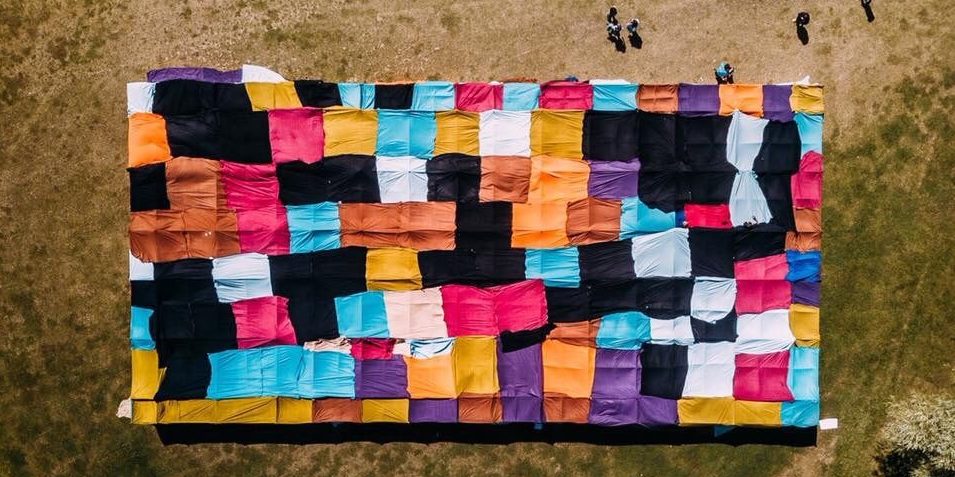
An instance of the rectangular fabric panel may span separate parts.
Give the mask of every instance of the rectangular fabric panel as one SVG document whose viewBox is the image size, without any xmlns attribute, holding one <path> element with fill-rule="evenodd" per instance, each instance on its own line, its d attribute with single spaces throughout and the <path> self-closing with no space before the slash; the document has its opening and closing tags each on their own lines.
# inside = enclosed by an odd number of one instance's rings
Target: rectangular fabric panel
<svg viewBox="0 0 955 477">
<path fill-rule="evenodd" d="M 391 426 L 467 425 L 690 426 L 815 427 L 820 405 L 824 101 L 820 84 L 638 84 L 629 80 L 460 82 L 438 80 L 392 83 L 289 80 L 268 69 L 248 65 L 233 71 L 183 67 L 157 70 L 126 88 L 128 128 L 130 323 L 132 423 L 139 424 L 240 424 L 381 423 Z"/>
<path fill-rule="evenodd" d="M 655 85 L 641 84 L 637 96 L 639 110 L 650 112 L 667 113 L 675 113 L 679 110 L 678 85 Z"/>
</svg>

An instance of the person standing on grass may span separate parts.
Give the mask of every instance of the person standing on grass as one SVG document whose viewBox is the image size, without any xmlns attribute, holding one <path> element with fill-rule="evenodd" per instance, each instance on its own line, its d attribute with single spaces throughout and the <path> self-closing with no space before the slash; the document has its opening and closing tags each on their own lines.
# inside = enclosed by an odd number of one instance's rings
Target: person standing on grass
<svg viewBox="0 0 955 477">
<path fill-rule="evenodd" d="M 606 17 L 608 25 L 609 24 L 617 24 L 618 22 L 617 18 L 616 17 L 618 12 L 616 6 L 611 6 L 608 12 Z"/>
<path fill-rule="evenodd" d="M 636 35 L 639 28 L 640 23 L 638 19 L 632 17 L 626 26 L 627 30 L 630 36 Z"/>
<path fill-rule="evenodd" d="M 607 29 L 608 33 L 608 40 L 615 43 L 621 41 L 620 32 L 621 34 L 621 27 L 619 23 L 608 23 Z"/>
<path fill-rule="evenodd" d="M 715 77 L 718 84 L 734 84 L 734 79 L 733 75 L 735 70 L 729 63 L 724 61 L 725 62 L 721 62 L 719 66 L 715 68 Z"/>
<path fill-rule="evenodd" d="M 797 14 L 796 18 L 793 19 L 793 23 L 795 23 L 797 28 L 803 28 L 810 23 L 810 13 L 802 11 Z"/>
</svg>

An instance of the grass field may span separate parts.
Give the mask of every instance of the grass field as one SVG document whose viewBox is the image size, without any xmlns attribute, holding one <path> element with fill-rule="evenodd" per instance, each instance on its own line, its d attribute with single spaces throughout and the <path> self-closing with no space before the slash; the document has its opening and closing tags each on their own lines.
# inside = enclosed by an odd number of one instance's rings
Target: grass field
<svg viewBox="0 0 955 477">
<path fill-rule="evenodd" d="M 644 49 L 617 53 L 603 37 L 604 2 L 525 0 L 392 0 L 295 2 L 283 0 L 149 1 L 145 0 L 7 0 L 0 3 L 0 263 L 0 476 L 43 475 L 462 475 L 615 475 L 854 476 L 871 474 L 876 440 L 889 401 L 914 391 L 955 393 L 953 314 L 955 264 L 955 33 L 952 26 L 955 4 L 949 0 L 874 1 L 877 22 L 868 24 L 857 1 L 657 0 L 617 4 L 624 19 L 636 12 L 643 22 Z M 142 79 L 149 68 L 185 64 L 233 68 L 246 61 L 269 66 L 290 78 L 311 77 L 332 80 L 463 79 L 486 80 L 525 75 L 543 80 L 566 76 L 624 78 L 642 82 L 710 81 L 713 66 L 725 57 L 737 67 L 737 82 L 787 82 L 808 75 L 827 86 L 823 331 L 823 415 L 840 417 L 841 429 L 820 434 L 817 448 L 712 445 L 603 447 L 577 444 L 488 446 L 349 443 L 335 446 L 161 446 L 153 430 L 114 418 L 117 403 L 128 394 L 127 180 L 125 170 L 125 82 Z M 810 44 L 800 46 L 790 21 L 799 7 L 813 12 Z"/>
</svg>

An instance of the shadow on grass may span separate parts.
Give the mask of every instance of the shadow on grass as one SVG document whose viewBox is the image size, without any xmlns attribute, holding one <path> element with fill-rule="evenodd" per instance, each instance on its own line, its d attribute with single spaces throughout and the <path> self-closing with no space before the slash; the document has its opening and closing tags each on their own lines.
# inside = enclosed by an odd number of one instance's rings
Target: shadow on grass
<svg viewBox="0 0 955 477">
<path fill-rule="evenodd" d="M 803 46 L 809 43 L 809 34 L 807 29 L 803 26 L 797 26 L 797 36 Z"/>
<path fill-rule="evenodd" d="M 342 424 L 263 425 L 233 424 L 171 424 L 155 426 L 161 442 L 166 445 L 177 444 L 222 443 L 256 444 L 267 443 L 302 444 L 322 443 L 327 444 L 350 442 L 404 442 L 427 443 L 450 442 L 480 444 L 506 444 L 522 442 L 556 443 L 567 442 L 606 445 L 645 445 L 654 444 L 675 445 L 713 443 L 732 445 L 758 444 L 803 447 L 816 446 L 817 429 L 788 427 L 774 428 L 716 428 L 712 426 L 647 428 L 640 426 L 603 427 L 573 424 L 550 424 L 537 428 L 530 423 L 488 424 Z"/>
</svg>

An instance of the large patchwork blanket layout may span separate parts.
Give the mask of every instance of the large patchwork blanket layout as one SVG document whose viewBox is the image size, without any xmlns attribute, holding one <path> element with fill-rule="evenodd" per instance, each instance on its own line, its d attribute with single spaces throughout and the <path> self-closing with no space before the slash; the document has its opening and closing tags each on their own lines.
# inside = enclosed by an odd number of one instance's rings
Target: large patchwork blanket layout
<svg viewBox="0 0 955 477">
<path fill-rule="evenodd" d="M 140 424 L 370 422 L 421 423 L 576 423 L 605 426 L 646 425 L 816 426 L 819 413 L 819 324 L 823 100 L 819 85 L 639 85 L 619 80 L 465 83 L 434 81 L 392 84 L 265 80 L 198 68 L 151 71 L 149 81 L 129 84 L 130 273 L 133 422 Z"/>
</svg>

